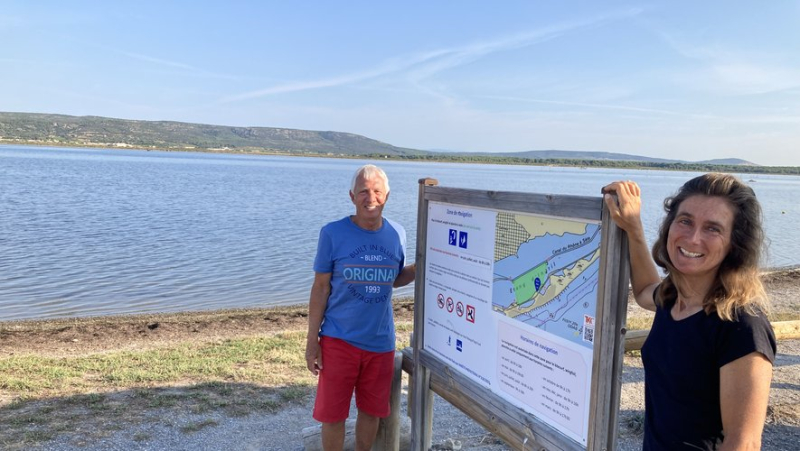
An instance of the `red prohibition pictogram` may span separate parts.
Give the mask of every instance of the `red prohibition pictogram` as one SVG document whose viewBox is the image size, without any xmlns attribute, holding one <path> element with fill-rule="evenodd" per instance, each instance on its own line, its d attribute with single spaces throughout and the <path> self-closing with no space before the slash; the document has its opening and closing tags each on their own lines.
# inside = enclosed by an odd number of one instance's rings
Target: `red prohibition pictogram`
<svg viewBox="0 0 800 451">
<path fill-rule="evenodd" d="M 452 313 L 454 309 L 454 302 L 452 298 L 450 297 L 448 297 L 446 303 L 447 311 L 450 313 Z"/>
<path fill-rule="evenodd" d="M 437 297 L 437 304 L 439 308 L 444 308 L 444 298 L 443 294 L 439 293 Z"/>
<path fill-rule="evenodd" d="M 467 304 L 466 309 L 466 320 L 470 322 L 475 323 L 475 315 L 476 317 L 475 307 Z"/>
<path fill-rule="evenodd" d="M 456 305 L 456 314 L 459 316 L 457 317 L 462 317 L 464 313 L 464 304 L 460 301 L 458 301 Z"/>
</svg>

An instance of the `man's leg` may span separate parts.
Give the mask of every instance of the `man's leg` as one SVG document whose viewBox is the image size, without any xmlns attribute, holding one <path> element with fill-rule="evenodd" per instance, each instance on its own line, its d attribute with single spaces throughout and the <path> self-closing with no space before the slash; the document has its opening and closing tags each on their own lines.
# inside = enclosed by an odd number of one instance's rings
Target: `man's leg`
<svg viewBox="0 0 800 451">
<path fill-rule="evenodd" d="M 394 372 L 394 351 L 382 353 L 373 353 L 365 351 L 362 360 L 361 372 L 355 389 L 356 395 L 356 405 L 358 409 L 358 415 L 356 423 L 356 451 L 369 451 L 376 437 L 380 419 L 390 414 L 390 397 L 391 385 Z"/>
<path fill-rule="evenodd" d="M 313 415 L 314 419 L 322 423 L 321 438 L 324 451 L 338 451 L 343 449 L 345 434 L 345 421 L 348 415 L 353 389 L 358 376 L 360 361 L 357 349 L 340 340 L 323 337 L 320 341 L 324 364 L 324 368 L 320 371 Z"/>
<path fill-rule="evenodd" d="M 321 435 L 323 451 L 341 451 L 344 445 L 345 431 L 345 421 L 333 423 L 322 423 Z"/>
<path fill-rule="evenodd" d="M 355 432 L 356 444 L 355 451 L 370 451 L 377 434 L 380 418 L 375 416 L 370 415 L 363 411 L 359 410 L 356 422 L 356 430 Z"/>
</svg>

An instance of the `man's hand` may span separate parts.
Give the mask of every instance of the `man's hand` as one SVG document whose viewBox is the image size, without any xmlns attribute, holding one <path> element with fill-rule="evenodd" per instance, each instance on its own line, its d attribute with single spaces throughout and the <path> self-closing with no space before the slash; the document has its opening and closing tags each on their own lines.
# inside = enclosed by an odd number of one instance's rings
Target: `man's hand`
<svg viewBox="0 0 800 451">
<path fill-rule="evenodd" d="M 307 368 L 316 376 L 323 367 L 322 362 L 321 348 L 319 344 L 318 339 L 308 339 L 305 354 L 307 364 Z"/>
<path fill-rule="evenodd" d="M 331 279 L 332 273 L 323 273 L 315 272 L 315 276 L 310 295 L 308 320 L 309 324 L 306 349 L 305 355 L 307 363 L 307 367 L 314 375 L 318 375 L 322 367 L 322 362 L 321 349 L 319 343 L 319 335 L 323 318 L 331 288 Z"/>
</svg>

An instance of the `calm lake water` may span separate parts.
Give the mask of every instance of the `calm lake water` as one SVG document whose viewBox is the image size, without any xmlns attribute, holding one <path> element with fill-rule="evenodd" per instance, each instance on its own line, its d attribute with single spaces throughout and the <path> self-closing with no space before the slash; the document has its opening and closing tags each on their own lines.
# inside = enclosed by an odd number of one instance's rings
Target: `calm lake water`
<svg viewBox="0 0 800 451">
<path fill-rule="evenodd" d="M 199 310 L 297 304 L 306 302 L 313 277 L 312 265 L 319 227 L 353 212 L 348 193 L 352 172 L 368 160 L 355 160 L 165 152 L 0 146 L 0 320 Z M 618 179 L 634 179 L 643 187 L 645 227 L 651 240 L 662 217 L 661 200 L 697 173 L 627 170 L 397 162 L 379 162 L 390 178 L 391 194 L 384 213 L 407 227 L 410 260 L 415 253 L 418 180 L 425 177 L 437 178 L 441 186 L 511 191 L 599 196 L 601 186 Z M 800 264 L 800 238 L 798 234 L 800 177 L 743 175 L 752 185 L 763 205 L 770 246 L 767 265 L 784 266 Z M 397 291 L 410 296 L 413 285 Z"/>
</svg>

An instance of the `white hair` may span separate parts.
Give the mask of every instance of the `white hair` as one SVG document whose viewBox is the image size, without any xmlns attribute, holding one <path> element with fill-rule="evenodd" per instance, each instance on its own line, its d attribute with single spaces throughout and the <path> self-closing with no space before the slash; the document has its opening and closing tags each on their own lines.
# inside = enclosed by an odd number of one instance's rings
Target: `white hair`
<svg viewBox="0 0 800 451">
<path fill-rule="evenodd" d="M 390 190 L 388 178 L 382 169 L 372 164 L 368 164 L 359 168 L 355 173 L 352 179 L 351 189 L 350 192 L 356 194 L 355 192 L 357 183 L 359 177 L 363 177 L 364 180 L 372 179 L 379 176 L 384 182 L 387 194 Z"/>
</svg>

